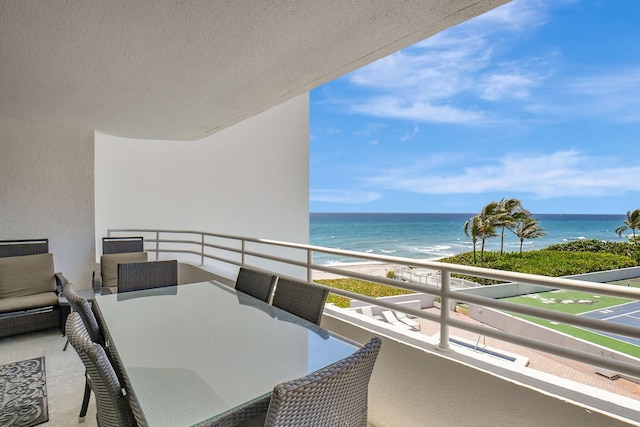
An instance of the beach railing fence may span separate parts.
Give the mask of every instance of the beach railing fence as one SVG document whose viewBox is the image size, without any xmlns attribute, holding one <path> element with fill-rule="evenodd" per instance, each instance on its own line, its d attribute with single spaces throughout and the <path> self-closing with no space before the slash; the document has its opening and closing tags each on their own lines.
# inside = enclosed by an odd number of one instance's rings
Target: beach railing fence
<svg viewBox="0 0 640 427">
<path fill-rule="evenodd" d="M 428 269 L 422 269 L 404 266 L 393 267 L 394 277 L 395 279 L 421 284 L 427 286 L 433 286 L 439 288 L 441 284 L 441 276 L 439 271 Z M 460 288 L 466 289 L 469 288 L 481 287 L 481 284 L 461 278 L 451 277 L 451 285 L 453 289 Z"/>
</svg>

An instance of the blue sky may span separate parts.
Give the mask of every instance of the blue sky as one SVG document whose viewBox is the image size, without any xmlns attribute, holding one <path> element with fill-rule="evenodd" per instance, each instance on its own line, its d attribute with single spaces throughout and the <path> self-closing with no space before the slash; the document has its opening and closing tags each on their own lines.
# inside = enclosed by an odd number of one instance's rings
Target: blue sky
<svg viewBox="0 0 640 427">
<path fill-rule="evenodd" d="M 516 196 L 532 213 L 584 213 L 621 214 L 640 207 L 640 13 L 640 0 L 569 1 L 517 0 L 461 24 L 311 91 L 310 159 L 310 212 L 478 212 L 487 202 Z"/>
</svg>

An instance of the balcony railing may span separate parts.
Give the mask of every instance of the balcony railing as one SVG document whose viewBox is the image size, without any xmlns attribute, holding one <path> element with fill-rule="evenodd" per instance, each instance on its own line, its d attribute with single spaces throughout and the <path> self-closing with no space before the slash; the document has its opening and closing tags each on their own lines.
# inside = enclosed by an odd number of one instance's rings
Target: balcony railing
<svg viewBox="0 0 640 427">
<path fill-rule="evenodd" d="M 142 235 L 145 239 L 145 251 L 155 253 L 156 259 L 166 258 L 165 253 L 182 261 L 196 263 L 232 277 L 234 268 L 244 265 L 251 265 L 272 270 L 282 275 L 287 275 L 312 281 L 314 271 L 321 271 L 338 275 L 382 284 L 415 292 L 428 294 L 440 298 L 442 310 L 437 315 L 416 308 L 339 289 L 328 287 L 331 293 L 438 323 L 440 328 L 439 349 L 449 350 L 451 328 L 456 328 L 595 366 L 633 378 L 640 378 L 640 362 L 632 357 L 611 357 L 611 352 L 603 350 L 600 354 L 570 348 L 532 337 L 484 327 L 452 318 L 448 308 L 452 302 L 464 302 L 486 308 L 510 312 L 575 326 L 580 328 L 640 339 L 640 327 L 636 325 L 625 325 L 563 313 L 547 309 L 531 307 L 465 292 L 452 286 L 452 274 L 456 274 L 538 286 L 554 289 L 565 289 L 619 297 L 636 301 L 640 300 L 640 289 L 564 278 L 556 278 L 476 267 L 348 251 L 297 243 L 187 230 L 115 229 L 111 229 L 108 236 Z M 429 269 L 438 272 L 440 277 L 440 287 L 360 273 L 339 267 L 313 263 L 315 254 L 335 255 L 359 261 L 389 263 L 400 266 Z"/>
</svg>

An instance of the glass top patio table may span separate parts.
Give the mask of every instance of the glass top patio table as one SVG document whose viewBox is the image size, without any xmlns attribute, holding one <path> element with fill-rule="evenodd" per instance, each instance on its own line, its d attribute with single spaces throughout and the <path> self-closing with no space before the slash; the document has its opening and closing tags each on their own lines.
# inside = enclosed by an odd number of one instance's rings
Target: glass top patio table
<svg viewBox="0 0 640 427">
<path fill-rule="evenodd" d="M 357 348 L 354 344 L 314 324 L 222 284 L 213 281 L 163 288 L 96 296 L 96 308 L 106 324 L 110 340 L 125 371 L 127 391 L 139 406 L 148 425 L 154 427 L 173 426 L 188 426 L 216 418 L 260 397 L 268 396 L 276 384 L 302 376 L 327 366 L 355 352 Z"/>
</svg>

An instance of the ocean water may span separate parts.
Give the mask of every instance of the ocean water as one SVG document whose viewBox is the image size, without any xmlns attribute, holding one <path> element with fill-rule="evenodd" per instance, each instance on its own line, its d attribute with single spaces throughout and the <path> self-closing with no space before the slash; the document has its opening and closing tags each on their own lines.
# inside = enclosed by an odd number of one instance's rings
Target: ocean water
<svg viewBox="0 0 640 427">
<path fill-rule="evenodd" d="M 471 241 L 464 233 L 463 228 L 465 222 L 475 214 L 419 213 L 310 213 L 310 244 L 332 248 L 426 260 L 431 260 L 474 250 Z M 627 238 L 617 236 L 614 230 L 622 225 L 626 215 L 534 214 L 547 235 L 538 239 L 524 240 L 523 251 L 541 249 L 553 244 L 585 239 L 626 242 Z M 314 262 L 322 264 L 350 264 L 359 263 L 352 259 L 319 254 L 314 256 Z M 519 249 L 519 239 L 506 229 L 503 250 L 516 253 Z M 487 239 L 486 250 L 500 250 L 500 237 Z M 476 247 L 480 250 L 480 241 Z"/>
</svg>

